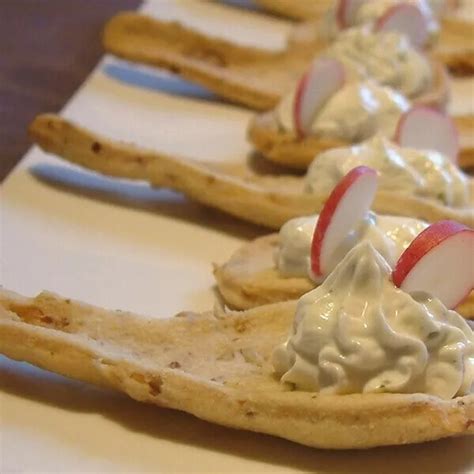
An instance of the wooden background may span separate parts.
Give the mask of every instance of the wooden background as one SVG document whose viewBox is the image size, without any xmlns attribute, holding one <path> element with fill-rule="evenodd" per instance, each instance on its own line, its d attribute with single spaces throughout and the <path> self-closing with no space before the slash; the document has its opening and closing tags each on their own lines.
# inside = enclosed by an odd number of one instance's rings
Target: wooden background
<svg viewBox="0 0 474 474">
<path fill-rule="evenodd" d="M 30 145 L 26 130 L 29 122 L 40 112 L 58 111 L 82 82 L 98 60 L 102 54 L 101 39 L 101 30 L 107 19 L 120 10 L 133 9 L 140 5 L 140 0 L 0 0 L 0 179 L 1 181 L 19 160 Z"/>
</svg>

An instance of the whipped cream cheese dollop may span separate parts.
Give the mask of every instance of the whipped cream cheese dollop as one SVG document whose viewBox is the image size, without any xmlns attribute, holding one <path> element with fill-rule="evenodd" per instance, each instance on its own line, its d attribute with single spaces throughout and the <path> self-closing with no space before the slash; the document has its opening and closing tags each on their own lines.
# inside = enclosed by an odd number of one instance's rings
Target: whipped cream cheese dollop
<svg viewBox="0 0 474 474">
<path fill-rule="evenodd" d="M 405 97 L 391 88 L 382 86 L 372 80 L 349 82 L 327 100 L 321 109 L 317 112 L 312 125 L 312 133 L 319 136 L 353 142 L 358 142 L 368 138 L 379 132 L 387 136 L 393 136 L 401 114 L 409 109 L 410 103 Z M 277 107 L 276 112 L 277 118 L 281 127 L 286 130 L 295 132 L 294 109 L 296 90 L 292 90 L 289 94 L 285 95 Z"/>
<path fill-rule="evenodd" d="M 352 249 L 329 276 L 322 285 L 301 297 L 298 303 L 294 323 L 287 341 L 275 349 L 272 359 L 275 371 L 283 382 L 292 384 L 299 390 L 318 391 L 324 394 L 340 394 L 386 392 L 399 393 L 424 393 L 448 399 L 469 393 L 474 379 L 474 340 L 473 331 L 459 314 L 446 308 L 439 300 L 423 292 L 409 294 L 395 287 L 390 279 L 391 270 L 388 264 L 369 242 L 364 242 Z"/>
<path fill-rule="evenodd" d="M 427 90 L 432 85 L 432 68 L 426 56 L 414 48 L 406 37 L 396 32 L 386 32 L 374 33 L 368 28 L 352 28 L 342 32 L 323 55 L 339 60 L 351 74 L 354 78 L 371 78 L 382 84 L 402 92 L 406 96 L 413 97 Z"/>
<path fill-rule="evenodd" d="M 385 259 L 393 269 L 400 256 L 418 234 L 428 227 L 428 223 L 414 218 L 378 215 L 369 211 L 365 217 L 354 228 L 346 237 L 334 254 L 328 268 L 332 270 L 354 246 L 362 242 L 370 242 L 374 247 Z M 316 277 L 311 270 L 311 246 L 314 232 L 319 216 L 315 215 L 292 219 L 284 224 L 280 230 L 278 247 L 275 252 L 275 263 L 279 273 L 286 277 L 307 277 L 318 283 L 325 279 Z"/>
<path fill-rule="evenodd" d="M 418 7 L 426 22 L 427 28 L 432 40 L 439 32 L 440 26 L 436 15 L 441 15 L 444 9 L 440 4 L 445 2 L 441 0 L 365 0 L 356 11 L 353 17 L 353 21 L 346 27 L 361 26 L 369 26 L 372 30 L 376 22 L 381 17 L 392 7 L 401 3 L 410 3 Z M 330 9 L 320 24 L 322 37 L 327 40 L 333 40 L 343 31 L 340 26 L 337 16 L 337 4 Z"/>
<path fill-rule="evenodd" d="M 428 4 L 430 8 L 433 15 L 437 18 L 441 18 L 444 14 L 448 12 L 450 6 L 446 0 L 428 0 Z"/>
<path fill-rule="evenodd" d="M 399 193 L 409 194 L 432 199 L 452 207 L 463 207 L 469 204 L 470 196 L 469 182 L 466 176 L 452 163 L 450 159 L 437 152 L 429 150 L 421 150 L 401 147 L 378 134 L 366 142 L 347 148 L 339 148 L 326 151 L 318 155 L 308 169 L 305 180 L 305 191 L 309 193 L 329 194 L 342 177 L 355 167 L 361 165 L 369 166 L 379 172 L 379 190 L 384 191 L 391 191 Z"/>
</svg>

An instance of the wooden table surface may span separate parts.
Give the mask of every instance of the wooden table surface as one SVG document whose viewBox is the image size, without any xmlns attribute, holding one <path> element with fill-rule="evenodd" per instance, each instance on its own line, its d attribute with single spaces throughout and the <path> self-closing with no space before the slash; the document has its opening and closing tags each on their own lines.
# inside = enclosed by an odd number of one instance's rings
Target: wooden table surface
<svg viewBox="0 0 474 474">
<path fill-rule="evenodd" d="M 101 39 L 101 30 L 106 20 L 120 10 L 133 9 L 140 5 L 140 0 L 0 0 L 0 94 L 0 179 L 1 181 L 20 159 L 30 145 L 26 130 L 29 123 L 39 112 L 58 111 L 82 82 L 98 60 L 102 54 Z"/>
</svg>

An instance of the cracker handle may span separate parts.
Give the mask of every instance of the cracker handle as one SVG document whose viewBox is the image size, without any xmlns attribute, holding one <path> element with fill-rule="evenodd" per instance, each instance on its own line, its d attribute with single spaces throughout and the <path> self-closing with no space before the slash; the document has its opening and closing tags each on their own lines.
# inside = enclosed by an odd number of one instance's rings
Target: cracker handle
<svg viewBox="0 0 474 474">
<path fill-rule="evenodd" d="M 144 180 L 155 186 L 170 188 L 184 193 L 199 202 L 221 210 L 248 221 L 273 228 L 277 228 L 292 217 L 313 212 L 319 204 L 317 199 L 299 194 L 275 191 L 279 186 L 265 186 L 265 180 L 249 180 L 223 171 L 219 171 L 217 167 L 182 158 L 167 155 L 108 140 L 92 132 L 87 131 L 57 116 L 45 114 L 37 117 L 30 126 L 30 136 L 45 151 L 56 154 L 68 161 L 105 175 L 136 180 Z"/>
</svg>

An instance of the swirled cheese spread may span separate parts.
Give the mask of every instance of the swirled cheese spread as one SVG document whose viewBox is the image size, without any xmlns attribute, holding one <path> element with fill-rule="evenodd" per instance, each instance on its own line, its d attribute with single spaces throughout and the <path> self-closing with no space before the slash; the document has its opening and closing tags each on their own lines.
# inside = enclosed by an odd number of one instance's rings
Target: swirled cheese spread
<svg viewBox="0 0 474 474">
<path fill-rule="evenodd" d="M 448 2 L 445 0 L 428 0 L 428 4 L 434 16 L 439 19 L 440 18 L 447 13 L 448 13 L 451 6 L 453 6 L 449 4 L 454 2 Z"/>
<path fill-rule="evenodd" d="M 336 250 L 328 266 L 329 272 L 333 269 L 354 246 L 364 241 L 370 242 L 392 267 L 394 266 L 400 256 L 416 236 L 429 225 L 425 222 L 414 218 L 378 215 L 372 212 L 368 212 L 364 219 L 356 225 Z M 275 253 L 275 264 L 281 274 L 286 277 L 305 277 L 310 278 L 319 283 L 323 280 L 326 275 L 319 279 L 311 272 L 311 245 L 315 227 L 319 216 L 308 216 L 293 219 L 284 224 L 280 230 L 278 247 Z"/>
<path fill-rule="evenodd" d="M 406 37 L 395 32 L 387 32 L 373 33 L 369 28 L 352 28 L 342 32 L 334 43 L 325 51 L 324 55 L 338 60 L 344 64 L 346 71 L 350 72 L 352 77 L 362 79 L 371 78 L 383 85 L 387 85 L 409 97 L 413 97 L 427 90 L 432 85 L 432 70 L 431 65 L 425 56 L 413 47 Z"/>
<path fill-rule="evenodd" d="M 401 114 L 409 109 L 410 103 L 403 95 L 390 88 L 382 86 L 371 80 L 360 82 L 350 82 L 344 86 L 330 98 L 317 113 L 312 124 L 312 133 L 319 136 L 353 142 L 358 142 L 366 139 L 379 132 L 387 136 L 393 136 Z M 289 131 L 295 131 L 294 112 L 294 106 L 296 91 L 294 90 L 289 94 L 285 96 L 277 107 L 276 112 L 280 126 Z"/>
<path fill-rule="evenodd" d="M 275 349 L 272 359 L 275 371 L 284 383 L 294 384 L 295 389 L 333 394 L 388 392 L 397 393 L 424 393 L 448 399 L 469 393 L 474 379 L 474 340 L 473 331 L 459 314 L 446 308 L 439 300 L 423 292 L 407 293 L 395 287 L 390 279 L 390 266 L 369 242 L 363 242 L 352 249 L 320 286 L 301 297 L 298 303 L 294 322 L 287 341 Z"/>
<path fill-rule="evenodd" d="M 467 178 L 450 160 L 440 153 L 429 150 L 422 150 L 400 147 L 384 137 L 378 135 L 363 143 L 347 148 L 332 149 L 322 153 L 311 164 L 306 175 L 305 191 L 310 193 L 329 194 L 333 188 L 345 174 L 356 166 L 365 165 L 379 171 L 379 189 L 383 191 L 389 191 L 429 198 L 452 207 L 462 207 L 469 204 L 469 182 Z"/>
<path fill-rule="evenodd" d="M 403 2 L 400 0 L 367 0 L 360 5 L 355 12 L 352 20 L 350 24 L 345 26 L 347 28 L 364 25 L 372 29 L 377 20 L 383 16 L 391 7 L 401 3 L 411 3 L 418 7 L 425 20 L 429 34 L 432 39 L 438 34 L 440 28 L 437 18 L 444 10 L 439 4 L 444 0 L 404 0 Z M 329 10 L 320 25 L 321 33 L 322 38 L 333 41 L 339 35 L 342 30 L 337 15 L 337 8 L 336 6 Z"/>
</svg>

